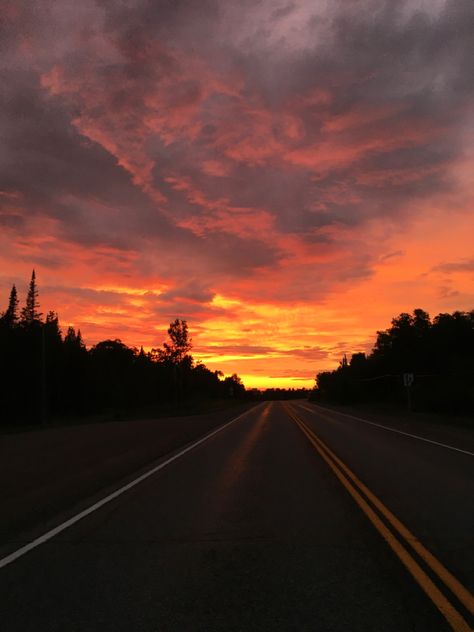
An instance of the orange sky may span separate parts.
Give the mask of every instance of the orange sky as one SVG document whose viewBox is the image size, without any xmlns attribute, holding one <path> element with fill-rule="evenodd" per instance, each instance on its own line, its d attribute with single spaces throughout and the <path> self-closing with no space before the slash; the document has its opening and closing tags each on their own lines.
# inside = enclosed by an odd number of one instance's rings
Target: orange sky
<svg viewBox="0 0 474 632">
<path fill-rule="evenodd" d="M 40 13 L 28 1 L 13 2 L 5 12 L 8 37 L 1 67 L 7 92 L 3 123 L 5 151 L 0 153 L 0 298 L 6 307 L 11 284 L 16 282 L 23 300 L 32 267 L 36 267 L 42 310 L 56 309 L 62 325 L 80 327 L 88 345 L 110 336 L 144 348 L 162 345 L 169 321 L 186 317 L 194 340 L 194 356 L 212 369 L 239 374 L 247 386 L 312 387 L 317 370 L 335 368 L 343 353 L 370 350 L 377 329 L 387 328 L 393 315 L 422 306 L 433 316 L 442 311 L 474 309 L 474 153 L 472 54 L 472 13 L 462 1 L 380 3 L 364 0 L 365 11 L 352 10 L 344 3 L 266 0 L 238 13 L 232 3 L 209 2 L 198 11 L 192 6 L 162 8 L 136 0 L 124 5 L 46 1 Z"/>
</svg>

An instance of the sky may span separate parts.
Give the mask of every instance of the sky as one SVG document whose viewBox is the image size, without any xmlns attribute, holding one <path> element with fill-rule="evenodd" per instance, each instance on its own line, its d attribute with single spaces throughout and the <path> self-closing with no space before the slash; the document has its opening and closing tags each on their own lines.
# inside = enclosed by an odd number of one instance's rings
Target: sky
<svg viewBox="0 0 474 632">
<path fill-rule="evenodd" d="M 0 123 L 0 310 L 5 309 L 12 284 L 16 283 L 23 302 L 32 268 L 36 270 L 42 311 L 57 310 L 63 330 L 70 325 L 80 328 L 88 346 L 110 337 L 144 349 L 161 346 L 171 320 L 186 318 L 193 340 L 193 355 L 213 370 L 239 374 L 247 387 L 312 387 L 317 371 L 335 368 L 344 353 L 370 351 L 377 330 L 389 327 L 392 316 L 420 307 L 432 314 L 474 308 L 474 6 L 471 0 L 147 0 L 0 0 L 2 20 L 0 39 L 1 102 Z"/>
</svg>

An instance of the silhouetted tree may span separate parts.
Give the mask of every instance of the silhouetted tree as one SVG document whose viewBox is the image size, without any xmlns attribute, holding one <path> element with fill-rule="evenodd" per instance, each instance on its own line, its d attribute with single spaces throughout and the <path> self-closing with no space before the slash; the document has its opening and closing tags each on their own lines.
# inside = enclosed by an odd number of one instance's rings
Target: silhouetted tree
<svg viewBox="0 0 474 632">
<path fill-rule="evenodd" d="M 365 372 L 367 362 L 367 358 L 365 353 L 360 352 L 358 353 L 352 354 L 349 366 L 354 373 L 359 373 L 361 376 Z"/>
<path fill-rule="evenodd" d="M 245 387 L 240 377 L 235 373 L 229 377 L 225 378 L 223 383 L 224 387 L 227 391 L 227 395 L 231 397 L 239 398 L 243 396 L 245 392 Z"/>
<path fill-rule="evenodd" d="M 4 378 L 0 382 L 2 409 L 2 423 L 32 423 L 59 415 L 64 416 L 87 413 L 108 412 L 119 414 L 125 410 L 145 406 L 180 404 L 194 399 L 227 398 L 229 384 L 234 385 L 236 396 L 246 393 L 239 377 L 234 375 L 225 382 L 221 373 L 209 370 L 201 363 L 195 364 L 190 352 L 192 345 L 186 321 L 177 319 L 170 324 L 167 339 L 162 348 L 151 352 L 129 347 L 118 339 L 101 341 L 88 350 L 83 342 L 80 330 L 69 326 L 63 339 L 57 313 L 49 310 L 43 322 L 39 309 L 38 290 L 33 270 L 25 306 L 18 320 L 18 299 L 15 285 L 12 289 L 7 309 L 0 318 L 0 371 Z"/>
<path fill-rule="evenodd" d="M 192 348 L 192 341 L 189 337 L 188 326 L 186 320 L 177 319 L 170 324 L 167 332 L 169 337 L 170 342 L 165 342 L 162 349 L 156 350 L 160 361 L 170 363 L 175 365 L 181 363 Z"/>
<path fill-rule="evenodd" d="M 42 314 L 39 312 L 38 291 L 36 284 L 36 279 L 35 270 L 33 270 L 27 295 L 25 307 L 21 311 L 21 322 L 25 325 L 31 325 L 40 322 Z"/>
<path fill-rule="evenodd" d="M 95 390 L 94 394 L 97 402 L 101 402 L 103 408 L 117 411 L 121 408 L 133 405 L 133 396 L 130 377 L 132 375 L 135 356 L 134 350 L 128 347 L 119 339 L 110 339 L 98 343 L 90 349 L 91 367 Z"/>
<path fill-rule="evenodd" d="M 250 391 L 246 391 L 246 395 L 251 399 L 256 400 L 287 400 L 308 398 L 308 390 L 305 388 L 269 388 L 260 393 L 257 389 L 251 389 Z"/>
<path fill-rule="evenodd" d="M 2 322 L 8 327 L 14 327 L 18 322 L 18 305 L 19 303 L 17 294 L 17 290 L 15 285 L 13 285 L 10 293 L 8 306 L 6 310 L 1 317 Z"/>
<path fill-rule="evenodd" d="M 80 329 L 76 333 L 74 328 L 70 325 L 64 338 L 64 344 L 66 348 L 80 350 L 85 350 L 85 346 L 82 337 Z"/>
<path fill-rule="evenodd" d="M 59 410 L 63 413 L 84 413 L 93 409 L 96 403 L 92 396 L 91 390 L 92 388 L 91 372 L 89 364 L 89 355 L 82 339 L 80 330 L 76 332 L 74 328 L 69 326 L 65 336 L 62 347 L 62 369 L 61 392 Z"/>
<path fill-rule="evenodd" d="M 184 399 L 186 393 L 186 389 L 190 387 L 190 375 L 193 365 L 193 358 L 188 354 L 192 347 L 192 342 L 189 336 L 188 327 L 186 320 L 176 319 L 170 325 L 167 332 L 168 334 L 169 342 L 164 342 L 162 348 L 152 350 L 156 355 L 159 362 L 164 364 L 167 369 L 167 375 L 168 389 L 175 404 L 177 404 Z"/>
<path fill-rule="evenodd" d="M 47 314 L 44 324 L 42 326 L 42 354 L 43 390 L 44 406 L 46 406 L 46 410 L 54 410 L 59 407 L 61 387 L 63 376 L 63 342 L 57 313 L 51 310 Z"/>
<path fill-rule="evenodd" d="M 431 321 L 428 313 L 421 309 L 415 309 L 412 314 L 402 313 L 392 320 L 390 329 L 378 332 L 372 353 L 367 357 L 363 354 L 354 354 L 349 365 L 342 362 L 337 370 L 318 373 L 315 396 L 343 403 L 352 403 L 360 401 L 379 401 L 404 402 L 406 397 L 402 377 L 402 373 L 414 373 L 415 379 L 412 389 L 412 398 L 415 409 L 462 411 L 474 410 L 474 311 L 449 314 L 440 314 Z"/>
</svg>

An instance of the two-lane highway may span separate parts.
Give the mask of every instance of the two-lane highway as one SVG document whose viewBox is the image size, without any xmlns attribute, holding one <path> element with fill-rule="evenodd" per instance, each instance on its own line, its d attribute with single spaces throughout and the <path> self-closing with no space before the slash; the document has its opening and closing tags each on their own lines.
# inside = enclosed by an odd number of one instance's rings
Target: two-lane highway
<svg viewBox="0 0 474 632">
<path fill-rule="evenodd" d="M 310 438 L 316 435 L 406 524 L 464 586 L 472 582 L 472 549 L 469 545 L 469 505 L 472 501 L 472 457 L 455 452 L 433 453 L 441 448 L 428 444 L 408 443 L 367 425 L 331 421 L 310 405 L 270 403 L 256 407 L 225 428 L 157 469 L 152 474 L 0 570 L 2 631 L 104 631 L 233 630 L 398 631 L 434 632 L 456 629 L 413 577 L 361 509 Z M 465 607 L 455 602 L 455 611 L 466 621 Z M 440 484 L 435 496 L 424 484 Z M 9 544 L 9 551 L 26 543 Z"/>
<path fill-rule="evenodd" d="M 469 629 L 463 610 L 469 619 L 474 613 L 474 599 L 469 590 L 414 533 L 372 490 L 376 487 L 385 487 L 384 497 L 388 497 L 388 489 L 398 498 L 398 504 L 403 515 L 411 515 L 406 510 L 405 498 L 413 499 L 413 489 L 420 491 L 427 482 L 436 485 L 436 494 L 427 494 L 429 512 L 414 522 L 429 528 L 434 522 L 436 533 L 447 513 L 439 510 L 444 504 L 438 498 L 443 494 L 449 497 L 446 504 L 467 501 L 468 514 L 437 542 L 443 557 L 454 558 L 448 554 L 454 542 L 457 553 L 460 545 L 464 548 L 464 568 L 472 570 L 473 514 L 469 511 L 473 498 L 468 491 L 473 452 L 433 440 L 422 434 L 407 433 L 396 428 L 327 409 L 300 404 L 293 408 L 287 407 L 289 414 L 395 554 L 432 602 L 440 611 L 454 630 L 462 631 Z M 426 444 L 438 451 L 435 470 L 426 469 L 431 481 L 416 474 L 426 455 Z M 360 436 L 358 428 L 362 424 L 374 431 L 378 453 L 374 458 L 367 458 L 372 436 Z M 345 462 L 321 439 L 321 435 L 329 436 L 330 442 L 341 447 L 351 445 Z M 416 472 L 399 465 L 400 456 L 408 447 L 412 462 L 417 464 Z M 394 442 L 386 433 L 395 434 L 401 440 L 395 462 L 389 462 L 394 455 Z M 347 464 L 347 460 L 354 462 L 370 484 L 364 483 Z M 451 469 L 449 457 L 453 452 L 470 458 L 456 461 L 456 467 Z M 311 413 L 309 422 L 302 420 L 300 412 Z M 357 424 L 350 426 L 348 419 Z"/>
<path fill-rule="evenodd" d="M 429 548 L 442 557 L 448 567 L 452 567 L 470 589 L 474 591 L 474 438 L 469 444 L 451 441 L 448 445 L 437 437 L 435 441 L 421 429 L 414 428 L 412 434 L 381 422 L 377 425 L 336 411 L 306 403 L 298 403 L 292 407 L 317 435 L 330 446 L 339 457 L 381 498 L 385 500 L 395 514 L 401 514 L 417 536 L 422 538 Z"/>
</svg>

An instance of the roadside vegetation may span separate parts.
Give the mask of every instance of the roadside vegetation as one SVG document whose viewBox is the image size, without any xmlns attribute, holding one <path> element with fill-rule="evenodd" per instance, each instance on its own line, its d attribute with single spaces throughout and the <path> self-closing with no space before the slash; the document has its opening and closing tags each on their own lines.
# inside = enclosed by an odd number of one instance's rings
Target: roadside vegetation
<svg viewBox="0 0 474 632">
<path fill-rule="evenodd" d="M 474 310 L 466 312 L 441 313 L 431 320 L 427 312 L 416 308 L 412 314 L 404 313 L 393 319 L 390 328 L 378 332 L 374 346 L 370 354 L 354 353 L 348 361 L 345 355 L 336 370 L 318 373 L 315 387 L 311 399 L 343 404 L 372 403 L 384 402 L 394 405 L 402 405 L 417 411 L 467 414 L 474 413 Z"/>
<path fill-rule="evenodd" d="M 133 413 L 152 414 L 200 411 L 219 408 L 228 400 L 234 401 L 244 398 L 246 393 L 243 383 L 236 374 L 225 378 L 219 371 L 211 371 L 204 365 L 195 361 L 190 353 L 192 345 L 186 321 L 177 319 L 168 328 L 168 339 L 161 347 L 148 351 L 129 347 L 118 339 L 104 340 L 87 349 L 80 332 L 70 326 L 63 336 L 57 314 L 50 310 L 44 319 L 40 311 L 36 278 L 33 270 L 24 308 L 20 310 L 16 286 L 12 288 L 7 308 L 0 317 L 0 356 L 2 379 L 2 425 L 31 424 L 60 419 L 76 419 L 82 416 L 105 415 L 109 417 L 128 416 Z"/>
<path fill-rule="evenodd" d="M 2 411 L 0 426 L 7 429 L 30 426 L 37 424 L 159 417 L 213 412 L 248 401 L 268 399 L 289 399 L 307 396 L 306 389 L 269 389 L 263 392 L 256 389 L 247 390 L 237 373 L 226 377 L 219 371 L 212 371 L 200 362 L 196 362 L 191 354 L 192 342 L 186 320 L 175 319 L 168 328 L 167 339 L 161 347 L 145 352 L 143 348 L 129 347 L 119 339 L 106 339 L 87 349 L 80 332 L 69 326 L 64 334 L 61 330 L 57 313 L 50 310 L 44 318 L 40 311 L 39 296 L 35 272 L 33 271 L 25 303 L 21 310 L 16 286 L 12 287 L 7 307 L 0 317 L 0 395 Z"/>
</svg>

